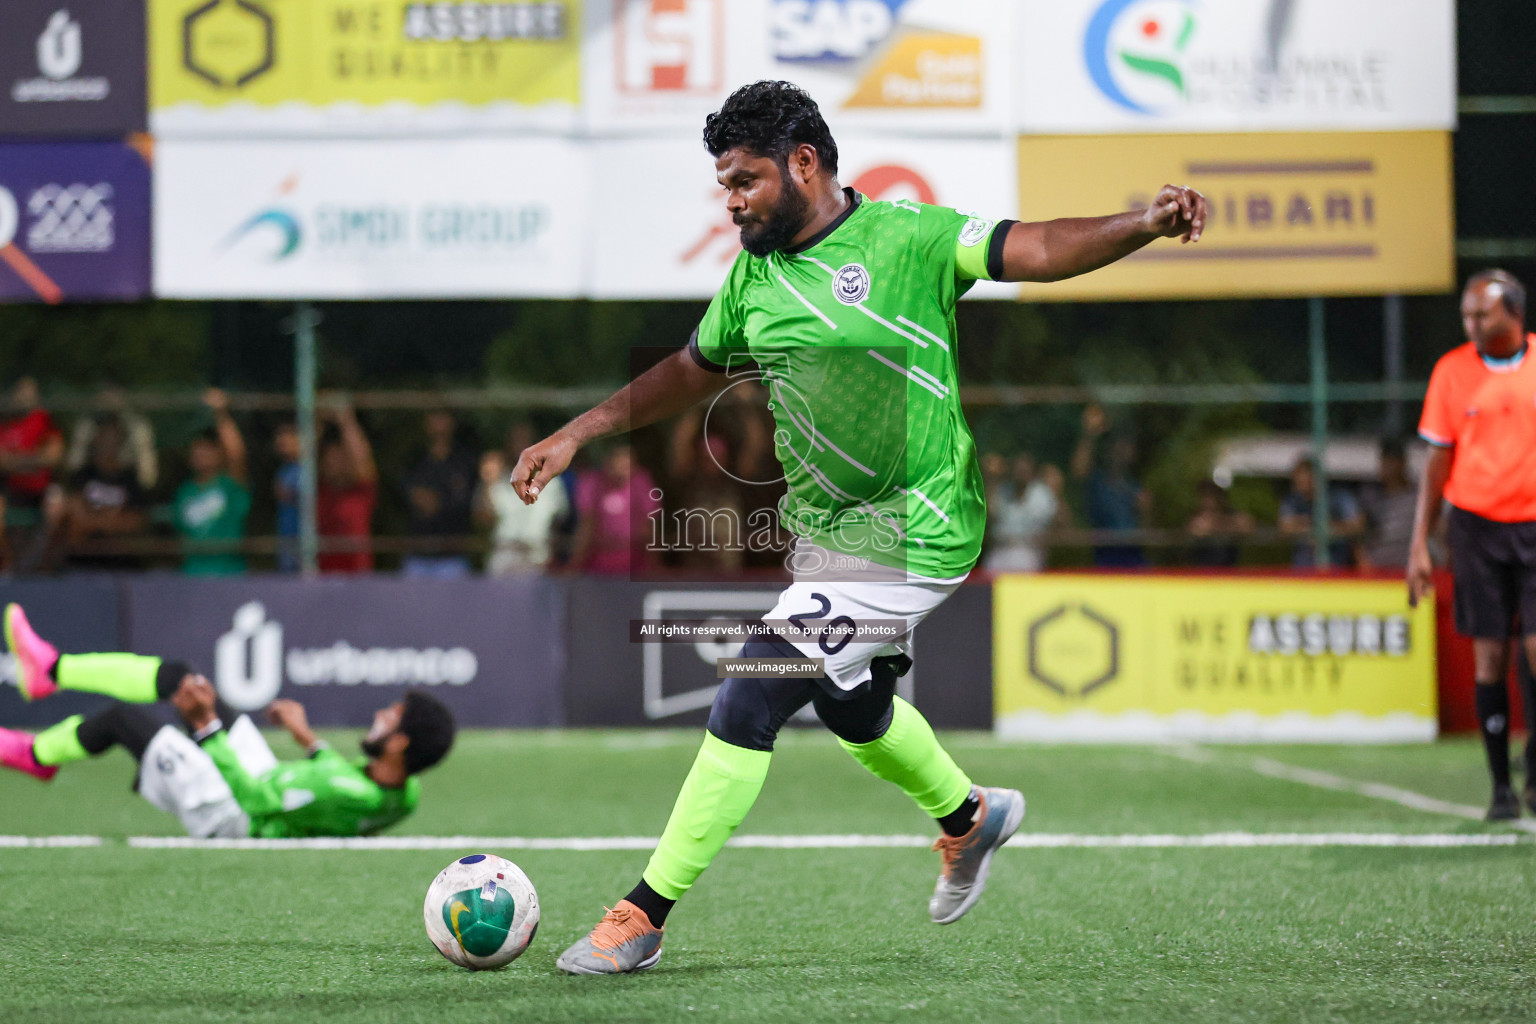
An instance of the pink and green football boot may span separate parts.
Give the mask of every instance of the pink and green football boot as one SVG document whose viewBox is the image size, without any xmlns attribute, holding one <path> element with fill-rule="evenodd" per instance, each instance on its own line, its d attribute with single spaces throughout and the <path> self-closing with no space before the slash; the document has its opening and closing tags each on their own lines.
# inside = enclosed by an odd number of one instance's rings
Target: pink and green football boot
<svg viewBox="0 0 1536 1024">
<path fill-rule="evenodd" d="M 21 606 L 11 602 L 4 609 L 4 630 L 8 646 L 15 659 L 17 684 L 24 700 L 31 701 L 47 697 L 59 688 L 50 673 L 60 657 L 57 649 L 37 635 L 30 625 Z"/>
<path fill-rule="evenodd" d="M 43 781 L 50 781 L 57 773 L 58 767 L 40 765 L 34 755 L 34 735 L 11 729 L 0 728 L 0 765 L 23 772 Z"/>
</svg>

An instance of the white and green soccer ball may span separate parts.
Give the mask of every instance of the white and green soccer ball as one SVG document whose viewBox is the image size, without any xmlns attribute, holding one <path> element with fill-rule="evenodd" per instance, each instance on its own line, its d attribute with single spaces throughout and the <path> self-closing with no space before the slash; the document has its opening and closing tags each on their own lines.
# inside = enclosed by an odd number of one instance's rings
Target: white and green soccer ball
<svg viewBox="0 0 1536 1024">
<path fill-rule="evenodd" d="M 513 862 L 494 855 L 476 853 L 458 859 L 439 873 L 428 888 L 423 911 L 428 937 L 445 958 L 469 970 L 485 970 L 503 967 L 519 956 L 533 940 L 540 918 L 537 894 L 526 874 Z"/>
</svg>

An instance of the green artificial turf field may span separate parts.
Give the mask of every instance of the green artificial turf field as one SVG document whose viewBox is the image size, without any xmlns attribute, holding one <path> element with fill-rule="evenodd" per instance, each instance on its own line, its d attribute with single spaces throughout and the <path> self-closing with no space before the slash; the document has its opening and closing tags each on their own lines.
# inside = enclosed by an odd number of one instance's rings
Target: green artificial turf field
<svg viewBox="0 0 1536 1024">
<path fill-rule="evenodd" d="M 102 836 L 95 848 L 0 848 L 0 1021 L 524 1022 L 739 1021 L 1402 1021 L 1536 1020 L 1536 834 L 1472 821 L 1456 811 L 1487 799 L 1479 747 L 1464 740 L 1412 747 L 1122 748 L 1010 746 L 970 734 L 945 737 L 956 757 L 981 783 L 1022 787 L 1031 805 L 1020 837 L 1035 843 L 999 852 L 987 896 L 963 922 L 939 929 L 925 915 L 938 858 L 920 848 L 728 848 L 671 917 L 662 964 L 643 976 L 568 979 L 552 960 L 635 882 L 646 850 L 489 849 L 521 863 L 539 888 L 544 919 L 533 947 L 505 971 L 471 975 L 445 962 L 424 938 L 420 900 L 433 874 L 467 848 L 428 850 L 266 850 L 150 849 L 128 845 L 128 836 L 177 836 L 178 824 L 128 792 L 132 762 L 118 753 L 64 770 L 48 787 L 13 773 L 0 774 L 0 834 Z M 698 733 L 464 733 L 451 759 L 424 779 L 423 807 L 395 836 L 623 837 L 657 835 L 697 745 Z M 793 733 L 782 740 L 764 794 L 739 834 L 925 836 L 931 829 L 899 792 L 867 776 L 823 733 Z M 1233 845 L 1084 847 L 1130 836 L 1234 833 L 1348 833 L 1502 843 L 1486 846 Z M 297 755 L 287 740 L 273 740 L 280 757 Z M 1395 789 L 1357 792 L 1362 781 Z"/>
</svg>

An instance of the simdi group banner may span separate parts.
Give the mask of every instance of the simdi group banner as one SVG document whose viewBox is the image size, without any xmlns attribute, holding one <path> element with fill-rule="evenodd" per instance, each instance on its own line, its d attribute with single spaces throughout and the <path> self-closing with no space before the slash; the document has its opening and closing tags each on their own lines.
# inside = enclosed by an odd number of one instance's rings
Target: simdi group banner
<svg viewBox="0 0 1536 1024">
<path fill-rule="evenodd" d="M 608 167 L 624 167 L 625 189 L 597 188 L 592 194 L 594 218 L 587 244 L 590 254 L 588 293 L 597 298 L 708 298 L 715 293 L 740 250 L 739 231 L 726 208 L 726 194 L 716 180 L 713 160 L 696 139 L 612 140 L 596 143 L 592 152 L 595 174 Z M 859 133 L 839 135 L 839 181 L 876 200 L 905 200 L 954 206 L 990 219 L 1015 218 L 1017 198 L 1012 189 L 1015 146 L 1001 140 L 951 139 L 938 146 L 929 141 Z M 1013 298 L 1017 286 L 980 282 L 971 293 L 980 297 Z"/>
<path fill-rule="evenodd" d="M 1207 195 L 1211 215 L 1201 242 L 1186 245 L 1175 239 L 1160 240 L 1112 266 L 1060 283 L 1021 286 L 1020 296 L 1029 300 L 1134 299 L 1336 295 L 1447 291 L 1455 280 L 1450 138 L 1446 132 L 1421 132 L 1100 136 L 1021 136 L 1018 141 L 1019 214 L 1025 221 L 1110 212 L 1145 205 L 1162 183 L 1188 184 Z"/>
<path fill-rule="evenodd" d="M 470 130 L 573 129 L 578 117 L 582 15 L 580 0 L 432 0 L 150 0 L 151 126 L 162 137 L 424 133 L 445 134 Z"/>
<path fill-rule="evenodd" d="M 123 142 L 42 142 L 33 143 L 0 143 L 0 302 L 132 301 L 146 297 L 150 289 L 151 223 L 151 176 L 148 151 Z"/>
<path fill-rule="evenodd" d="M 640 133 L 663 127 L 698 133 L 706 116 L 737 86 L 760 79 L 788 79 L 808 89 L 817 99 L 835 135 L 847 127 L 947 135 L 1003 132 L 1009 128 L 1011 57 L 1007 44 L 1017 5 L 1007 0 L 736 0 L 587 0 L 588 19 L 583 66 L 584 105 L 588 126 L 597 132 Z"/>
<path fill-rule="evenodd" d="M 1414 130 L 1455 128 L 1455 6 L 1452 0 L 1056 0 L 1021 4 L 1016 51 L 1018 125 L 1024 132 L 1047 134 L 1224 131 Z"/>
<path fill-rule="evenodd" d="M 6 0 L 3 9 L 4 31 L 0 31 L 0 136 L 66 137 L 71 136 L 123 136 L 146 128 L 145 31 L 143 4 L 118 0 Z"/>
<path fill-rule="evenodd" d="M 1434 603 L 1409 610 L 1401 581 L 1121 577 L 1048 575 L 999 577 L 994 588 L 995 729 L 1000 737 L 1041 741 L 1139 742 L 1177 740 L 1290 742 L 1389 742 L 1430 740 L 1437 732 Z"/>
<path fill-rule="evenodd" d="M 580 294 L 588 215 L 587 164 L 579 144 L 569 139 L 511 138 L 257 142 L 167 141 L 159 144 L 155 180 L 155 291 L 176 298 L 269 298 L 566 297 Z"/>
</svg>

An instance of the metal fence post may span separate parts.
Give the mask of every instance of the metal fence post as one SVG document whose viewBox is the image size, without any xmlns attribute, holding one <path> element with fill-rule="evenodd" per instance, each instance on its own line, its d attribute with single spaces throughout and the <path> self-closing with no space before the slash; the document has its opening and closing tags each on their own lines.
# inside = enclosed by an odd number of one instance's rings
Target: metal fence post
<svg viewBox="0 0 1536 1024">
<path fill-rule="evenodd" d="M 294 319 L 295 353 L 295 397 L 296 427 L 300 443 L 299 526 L 299 566 L 304 575 L 314 575 L 317 571 L 318 533 L 317 528 L 317 462 L 316 439 L 316 344 L 315 329 L 321 317 L 306 301 L 296 304 Z"/>
<path fill-rule="evenodd" d="M 1309 298 L 1309 340 L 1312 425 L 1312 444 L 1314 456 L 1313 538 L 1315 567 L 1328 568 L 1330 564 L 1329 546 L 1331 538 L 1329 480 L 1326 459 L 1328 440 L 1328 377 L 1323 297 Z"/>
</svg>

